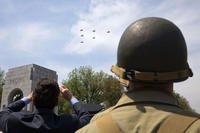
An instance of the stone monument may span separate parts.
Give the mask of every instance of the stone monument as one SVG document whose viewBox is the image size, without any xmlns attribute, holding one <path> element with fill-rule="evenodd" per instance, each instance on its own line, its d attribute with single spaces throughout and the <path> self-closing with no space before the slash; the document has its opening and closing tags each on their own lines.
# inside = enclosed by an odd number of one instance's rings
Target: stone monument
<svg viewBox="0 0 200 133">
<path fill-rule="evenodd" d="M 26 96 L 35 88 L 38 81 L 42 78 L 47 78 L 52 79 L 57 81 L 58 75 L 57 77 L 56 71 L 51 70 L 37 65 L 35 64 L 29 64 L 31 65 L 27 65 L 9 69 L 7 73 L 6 74 L 5 80 L 5 84 L 3 87 L 2 97 L 1 106 L 1 110 L 8 105 L 8 104 L 20 99 L 25 96 Z M 26 110 L 32 111 L 34 108 L 32 104 L 30 104 L 23 109 Z"/>
</svg>

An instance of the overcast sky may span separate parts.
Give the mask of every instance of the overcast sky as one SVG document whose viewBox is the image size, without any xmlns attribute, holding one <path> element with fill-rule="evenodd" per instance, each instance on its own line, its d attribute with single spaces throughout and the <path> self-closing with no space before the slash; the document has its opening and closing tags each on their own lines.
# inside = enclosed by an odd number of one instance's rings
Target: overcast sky
<svg viewBox="0 0 200 133">
<path fill-rule="evenodd" d="M 33 63 L 57 71 L 59 78 L 59 82 L 67 78 L 67 74 L 76 67 L 90 65 L 97 71 L 102 70 L 108 73 L 111 65 L 116 63 L 116 52 L 119 40 L 122 33 L 129 24 L 138 19 L 145 17 L 162 17 L 173 21 L 182 31 L 186 40 L 188 48 L 188 57 L 189 63 L 194 73 L 194 76 L 188 80 L 175 85 L 175 90 L 188 99 L 193 108 L 200 112 L 200 43 L 200 16 L 200 0 L 177 0 L 175 1 L 167 0 L 97 0 L 30 0 L 0 0 L 0 63 L 0 68 L 6 71 L 10 68 Z M 110 34 L 106 32 L 110 30 Z"/>
</svg>

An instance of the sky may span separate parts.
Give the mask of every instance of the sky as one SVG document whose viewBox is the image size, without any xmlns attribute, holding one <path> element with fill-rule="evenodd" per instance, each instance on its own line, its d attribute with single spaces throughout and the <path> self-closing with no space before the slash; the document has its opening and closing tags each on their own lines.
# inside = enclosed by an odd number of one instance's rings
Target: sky
<svg viewBox="0 0 200 133">
<path fill-rule="evenodd" d="M 57 71 L 60 83 L 65 79 L 70 71 L 81 66 L 90 66 L 96 71 L 102 70 L 110 74 L 110 69 L 111 65 L 116 64 L 116 56 L 118 43 L 123 32 L 128 25 L 141 18 L 148 17 L 160 17 L 168 19 L 175 23 L 181 30 L 186 40 L 188 51 L 188 61 L 193 71 L 194 76 L 186 81 L 175 84 L 175 91 L 179 93 L 187 99 L 192 107 L 198 112 L 200 112 L 200 56 L 200 16 L 199 18 L 200 10 L 200 0 L 178 0 L 174 1 L 168 0 L 88 0 L 19 0 L 0 0 L 0 68 L 7 72 L 9 68 L 30 64 L 35 64 Z M 110 34 L 106 32 L 110 30 Z"/>
</svg>

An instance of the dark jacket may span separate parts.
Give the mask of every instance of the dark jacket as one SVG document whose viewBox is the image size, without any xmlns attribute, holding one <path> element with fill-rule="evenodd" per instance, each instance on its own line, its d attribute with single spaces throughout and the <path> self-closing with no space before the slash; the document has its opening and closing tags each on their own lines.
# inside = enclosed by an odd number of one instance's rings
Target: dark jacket
<svg viewBox="0 0 200 133">
<path fill-rule="evenodd" d="M 59 116 L 55 114 L 52 110 L 43 108 L 37 109 L 33 112 L 23 111 L 21 111 L 25 104 L 22 100 L 20 100 L 8 105 L 4 110 L 0 112 L 0 128 L 3 132 L 4 133 L 72 133 L 76 131 L 78 129 L 85 125 L 90 121 L 91 117 L 91 116 L 86 110 L 84 106 L 79 102 L 73 105 L 73 106 L 75 113 L 74 115 L 65 114 Z"/>
</svg>

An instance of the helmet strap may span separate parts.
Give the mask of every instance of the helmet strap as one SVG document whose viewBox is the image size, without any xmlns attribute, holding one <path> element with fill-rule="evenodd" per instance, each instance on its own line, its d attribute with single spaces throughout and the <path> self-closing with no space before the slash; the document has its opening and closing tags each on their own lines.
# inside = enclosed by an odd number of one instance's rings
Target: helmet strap
<svg viewBox="0 0 200 133">
<path fill-rule="evenodd" d="M 122 68 L 115 65 L 112 65 L 111 70 L 111 72 L 115 73 L 119 78 L 118 80 L 121 82 L 119 83 L 126 87 L 130 86 L 129 85 L 129 80 L 128 80 L 125 78 L 126 74 L 124 73 L 126 73 L 125 69 Z"/>
<path fill-rule="evenodd" d="M 133 70 L 132 70 L 129 72 L 128 72 L 123 68 L 119 67 L 115 65 L 114 64 L 111 68 L 111 71 L 116 74 L 119 78 L 120 83 L 125 86 L 127 86 L 129 85 L 129 81 L 137 80 L 150 82 L 155 81 L 157 82 L 174 81 L 185 78 L 194 76 L 190 68 L 184 70 L 169 72 L 144 72 Z"/>
</svg>

